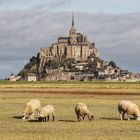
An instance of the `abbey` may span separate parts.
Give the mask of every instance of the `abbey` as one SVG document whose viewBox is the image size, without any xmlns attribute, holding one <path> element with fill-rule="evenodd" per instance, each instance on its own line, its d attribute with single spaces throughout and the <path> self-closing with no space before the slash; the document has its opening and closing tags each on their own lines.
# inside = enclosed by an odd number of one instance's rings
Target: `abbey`
<svg viewBox="0 0 140 140">
<path fill-rule="evenodd" d="M 78 32 L 77 31 L 75 27 L 74 16 L 73 14 L 72 19 L 72 24 L 67 37 L 58 37 L 58 41 L 57 42 L 52 44 L 49 48 L 41 48 L 39 54 L 38 52 L 37 56 L 33 56 L 30 60 L 18 74 L 15 78 L 12 74 L 10 78 L 9 78 L 11 81 L 16 80 L 22 79 L 26 79 L 29 81 L 43 80 L 50 81 L 60 81 L 62 80 L 67 81 L 76 80 L 85 81 L 89 80 L 90 81 L 99 79 L 110 80 L 122 81 L 127 80 L 136 80 L 137 75 L 136 75 L 132 73 L 127 70 L 124 70 L 117 66 L 115 62 L 113 61 L 108 62 L 101 59 L 99 55 L 99 53 L 96 47 L 94 42 L 90 42 L 86 36 Z"/>
<path fill-rule="evenodd" d="M 48 61 L 53 59 L 54 58 L 61 59 L 62 57 L 66 59 L 69 58 L 74 58 L 79 61 L 83 62 L 86 61 L 88 56 L 90 56 L 90 54 L 94 54 L 95 57 L 99 57 L 99 53 L 95 46 L 95 43 L 88 41 L 87 36 L 84 35 L 78 32 L 77 31 L 75 27 L 74 16 L 73 14 L 72 16 L 72 24 L 69 32 L 69 36 L 67 37 L 59 37 L 57 43 L 53 43 L 50 48 L 41 48 L 39 57 L 40 61 L 39 71 L 41 72 L 42 71 L 42 67 L 46 65 L 44 64 Z"/>
</svg>

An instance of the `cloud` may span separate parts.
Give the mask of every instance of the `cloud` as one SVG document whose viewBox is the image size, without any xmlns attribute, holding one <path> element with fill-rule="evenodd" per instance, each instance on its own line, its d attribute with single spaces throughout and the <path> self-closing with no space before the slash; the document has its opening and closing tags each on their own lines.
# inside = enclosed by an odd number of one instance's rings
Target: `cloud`
<svg viewBox="0 0 140 140">
<path fill-rule="evenodd" d="M 0 69 L 0 77 L 6 77 L 10 73 L 18 73 L 24 66 L 29 60 L 29 58 L 36 55 L 42 47 L 50 47 L 52 43 L 57 42 L 57 38 L 60 36 L 68 36 L 71 23 L 71 12 L 63 12 L 55 13 L 43 11 L 34 11 L 28 10 L 26 11 L 1 11 L 0 14 Z M 89 40 L 96 42 L 96 46 L 99 50 L 102 58 L 109 61 L 111 60 L 116 61 L 118 65 L 131 71 L 139 72 L 140 70 L 139 64 L 138 60 L 140 60 L 139 51 L 140 53 L 140 43 L 139 39 L 140 33 L 140 13 L 126 14 L 115 15 L 109 14 L 98 13 L 94 14 L 82 13 L 75 13 L 75 21 L 76 27 L 78 32 L 81 32 L 88 36 Z M 8 66 L 7 71 L 2 69 Z"/>
<path fill-rule="evenodd" d="M 115 13 L 125 13 L 136 12 L 140 11 L 139 8 L 140 1 L 138 0 L 105 0 L 106 1 L 100 0 L 67 0 L 51 0 L 53 1 L 48 0 L 47 2 L 41 3 L 37 5 L 35 5 L 35 9 L 44 10 L 44 9 L 53 12 L 51 11 L 55 12 L 70 11 L 76 11 L 87 12 L 91 13 L 96 12 Z"/>
<path fill-rule="evenodd" d="M 61 6 L 69 2 L 67 1 L 69 0 L 52 0 L 50 5 L 56 7 L 57 6 Z M 71 0 L 68 1 L 70 2 Z"/>
<path fill-rule="evenodd" d="M 96 12 L 115 13 L 125 13 L 136 12 L 140 11 L 139 7 L 140 3 L 140 1 L 138 0 L 100 0 L 96 1 L 98 0 L 40 0 L 42 1 L 36 0 L 0 0 L 0 9 L 7 10 L 30 10 L 28 9 L 37 10 L 46 10 L 52 12 L 72 11 L 91 12 L 91 13 Z"/>
<path fill-rule="evenodd" d="M 36 9 L 43 10 L 52 10 L 57 8 L 60 7 L 65 6 L 63 5 L 67 4 L 71 1 L 73 0 L 70 0 L 46 0 L 48 1 L 44 0 L 39 1 L 37 0 L 12 0 L 13 1 L 5 0 L 0 0 L 0 9 L 7 10 L 22 10 L 20 9 L 24 10 L 27 9 L 25 10 L 30 9 L 34 9 L 38 10 Z"/>
</svg>

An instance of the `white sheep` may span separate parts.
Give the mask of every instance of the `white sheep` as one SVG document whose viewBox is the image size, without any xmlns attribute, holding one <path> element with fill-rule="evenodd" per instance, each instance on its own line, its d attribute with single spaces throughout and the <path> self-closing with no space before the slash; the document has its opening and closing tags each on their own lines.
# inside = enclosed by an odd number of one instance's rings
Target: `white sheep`
<svg viewBox="0 0 140 140">
<path fill-rule="evenodd" d="M 22 119 L 25 119 L 31 117 L 33 120 L 35 115 L 36 113 L 38 115 L 38 117 L 41 109 L 41 104 L 39 100 L 37 99 L 34 99 L 30 100 L 30 101 L 26 103 L 24 110 L 22 114 Z"/>
<path fill-rule="evenodd" d="M 45 107 L 41 108 L 40 114 L 38 118 L 41 123 L 42 121 L 46 122 L 46 120 L 49 121 L 49 117 L 52 116 L 53 118 L 53 122 L 55 118 L 54 111 L 54 107 L 51 105 L 46 105 Z"/>
<path fill-rule="evenodd" d="M 130 117 L 133 116 L 136 120 L 140 120 L 140 114 L 138 106 L 132 102 L 128 100 L 121 100 L 118 104 L 118 110 L 120 115 L 120 119 L 123 120 L 124 120 L 124 116 L 126 112 L 127 113 L 128 119 L 129 121 L 130 119 Z"/>
<path fill-rule="evenodd" d="M 81 117 L 82 117 L 84 121 L 85 116 L 87 116 L 89 120 L 90 121 L 94 119 L 94 115 L 88 110 L 87 106 L 83 103 L 78 103 L 75 108 L 75 112 L 77 116 L 77 120 L 80 121 L 81 121 Z"/>
</svg>

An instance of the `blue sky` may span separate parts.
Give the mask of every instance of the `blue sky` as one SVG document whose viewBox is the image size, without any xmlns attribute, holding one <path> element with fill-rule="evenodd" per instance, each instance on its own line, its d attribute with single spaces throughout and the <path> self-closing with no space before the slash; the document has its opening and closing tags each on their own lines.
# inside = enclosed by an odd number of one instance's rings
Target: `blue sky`
<svg viewBox="0 0 140 140">
<path fill-rule="evenodd" d="M 71 15 L 74 10 L 75 14 L 75 20 L 77 31 L 83 33 L 88 36 L 88 39 L 96 43 L 96 47 L 98 48 L 103 59 L 109 61 L 113 60 L 121 67 L 129 70 L 133 72 L 140 72 L 140 65 L 139 67 L 140 54 L 139 56 L 140 48 L 140 0 L 0 0 L 0 79 L 7 77 L 12 73 L 17 74 L 24 66 L 29 61 L 30 57 L 35 56 L 39 52 L 41 47 L 50 47 L 52 43 L 56 42 L 59 36 L 67 36 L 71 25 Z"/>
</svg>

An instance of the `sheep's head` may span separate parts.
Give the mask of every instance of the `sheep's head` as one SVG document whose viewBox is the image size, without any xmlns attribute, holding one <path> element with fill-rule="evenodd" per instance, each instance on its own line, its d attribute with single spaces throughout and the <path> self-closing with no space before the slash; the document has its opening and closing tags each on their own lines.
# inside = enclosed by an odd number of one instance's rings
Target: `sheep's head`
<svg viewBox="0 0 140 140">
<path fill-rule="evenodd" d="M 94 115 L 91 115 L 90 120 L 91 121 L 95 118 Z"/>
<path fill-rule="evenodd" d="M 140 121 L 140 115 L 137 115 L 136 118 L 136 120 Z"/>
<path fill-rule="evenodd" d="M 32 116 L 32 112 L 31 107 L 26 105 L 22 114 L 23 115 L 21 115 L 23 120 L 26 119 L 28 119 L 31 114 Z"/>
<path fill-rule="evenodd" d="M 22 112 L 21 116 L 24 121 L 26 118 L 26 116 L 24 112 Z"/>
<path fill-rule="evenodd" d="M 28 114 L 24 112 L 22 112 L 21 116 L 23 120 L 28 119 L 30 114 Z"/>
</svg>

